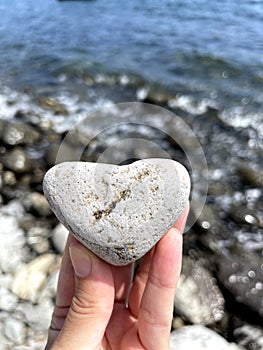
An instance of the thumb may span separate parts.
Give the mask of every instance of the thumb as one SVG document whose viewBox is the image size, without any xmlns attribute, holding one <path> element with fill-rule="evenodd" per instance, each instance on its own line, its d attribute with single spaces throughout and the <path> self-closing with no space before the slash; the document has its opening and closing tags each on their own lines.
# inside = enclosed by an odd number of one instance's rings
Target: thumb
<svg viewBox="0 0 263 350">
<path fill-rule="evenodd" d="M 55 343 L 64 349 L 94 349 L 99 347 L 103 337 L 112 312 L 114 301 L 114 284 L 110 266 L 105 262 L 100 259 L 78 242 L 74 241 L 69 247 L 69 251 L 71 260 L 75 274 L 75 291 L 67 317 L 63 327 Z"/>
</svg>

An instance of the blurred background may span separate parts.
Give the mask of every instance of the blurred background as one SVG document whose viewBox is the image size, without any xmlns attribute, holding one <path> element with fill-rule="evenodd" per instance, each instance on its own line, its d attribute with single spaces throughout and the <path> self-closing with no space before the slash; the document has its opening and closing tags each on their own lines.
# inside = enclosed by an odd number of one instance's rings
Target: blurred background
<svg viewBox="0 0 263 350">
<path fill-rule="evenodd" d="M 45 172 L 54 165 L 62 141 L 67 134 L 59 160 L 72 160 L 84 146 L 82 161 L 97 161 L 102 153 L 119 140 L 137 138 L 149 140 L 187 167 L 196 186 L 196 194 L 191 204 L 193 217 L 197 207 L 203 210 L 185 235 L 183 272 L 176 296 L 172 331 L 185 326 L 202 325 L 218 333 L 230 343 L 236 343 L 240 349 L 263 349 L 263 266 L 262 259 L 263 237 L 262 191 L 263 177 L 262 157 L 263 143 L 263 5 L 262 0 L 223 1 L 137 0 L 126 2 L 100 0 L 86 1 L 26 0 L 0 1 L 0 284 L 0 349 L 42 349 L 56 293 L 57 275 L 67 233 L 51 212 L 42 192 L 42 182 Z M 88 120 L 93 112 L 121 102 L 143 102 L 160 106 L 171 112 L 168 118 L 156 113 L 149 124 L 142 128 L 134 124 L 106 129 L 94 137 L 94 129 L 103 130 L 103 118 Z M 208 167 L 208 191 L 198 187 L 205 175 L 202 168 L 191 169 L 188 158 L 180 144 L 169 135 L 174 132 L 183 133 L 188 150 L 196 151 L 195 140 L 178 127 L 173 115 L 177 115 L 190 128 L 202 147 Z M 128 142 L 128 147 L 115 150 L 107 161 L 120 164 L 155 155 L 155 148 L 142 148 L 139 143 Z M 79 128 L 72 128 L 84 118 L 86 123 Z M 119 114 L 115 107 L 111 118 Z M 205 195 L 207 201 L 203 207 L 202 199 Z"/>
</svg>

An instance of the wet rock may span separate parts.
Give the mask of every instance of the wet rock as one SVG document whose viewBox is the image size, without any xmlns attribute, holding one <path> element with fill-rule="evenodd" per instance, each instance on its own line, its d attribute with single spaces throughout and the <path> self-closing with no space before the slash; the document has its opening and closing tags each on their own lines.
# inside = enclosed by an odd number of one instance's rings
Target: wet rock
<svg viewBox="0 0 263 350">
<path fill-rule="evenodd" d="M 219 182 L 214 182 L 209 185 L 208 192 L 209 195 L 216 196 L 216 197 L 219 196 L 225 195 L 231 193 L 231 187 L 227 184 Z"/>
<path fill-rule="evenodd" d="M 106 261 L 116 265 L 124 265 L 141 257 L 164 235 L 182 213 L 189 195 L 190 187 L 189 175 L 183 165 L 168 159 L 160 159 L 156 158 L 139 161 L 127 166 L 118 166 L 106 164 L 78 162 L 63 163 L 54 167 L 46 174 L 43 186 L 45 194 L 52 208 L 62 223 L 85 245 Z"/>
<path fill-rule="evenodd" d="M 39 98 L 38 101 L 39 105 L 43 108 L 51 111 L 55 114 L 56 114 L 68 115 L 68 112 L 65 106 L 57 100 L 53 98 L 49 97 L 41 97 L 43 98 Z"/>
<path fill-rule="evenodd" d="M 235 341 L 241 346 L 245 349 L 250 350 L 262 350 L 263 348 L 263 332 L 262 328 L 247 324 L 242 326 L 235 329 L 234 332 Z"/>
<path fill-rule="evenodd" d="M 218 219 L 212 206 L 210 205 L 205 204 L 202 209 L 201 214 L 197 217 L 196 222 L 196 226 L 203 231 L 207 231 L 214 227 L 218 222 Z M 199 208 L 199 203 L 195 201 L 191 201 L 191 211 L 190 215 L 196 215 L 193 213 L 197 212 L 198 206 Z"/>
<path fill-rule="evenodd" d="M 14 186 L 17 182 L 16 177 L 14 173 L 15 172 L 9 171 L 5 171 L 3 174 L 3 184 L 7 186 Z"/>
<path fill-rule="evenodd" d="M 16 271 L 12 285 L 12 292 L 22 299 L 26 300 L 30 300 L 33 302 L 37 302 L 40 292 L 44 286 L 46 282 L 48 275 L 52 269 L 52 267 L 55 263 L 56 257 L 52 254 L 45 254 L 36 258 L 26 265 Z"/>
<path fill-rule="evenodd" d="M 5 321 L 4 330 L 5 336 L 11 340 L 16 344 L 21 344 L 25 341 L 26 337 L 26 329 L 25 324 L 21 321 L 15 318 L 11 317 L 7 317 L 7 318 Z"/>
<path fill-rule="evenodd" d="M 57 251 L 61 254 L 63 254 L 64 250 L 64 249 L 66 245 L 68 234 L 69 231 L 65 228 L 65 226 L 60 223 L 54 228 L 54 229 L 51 233 L 51 240 L 53 244 Z"/>
<path fill-rule="evenodd" d="M 72 161 L 81 159 L 80 158 L 80 154 L 82 153 L 83 149 L 78 152 L 76 147 L 70 145 L 65 142 L 63 143 L 63 147 L 61 147 L 61 142 L 57 142 L 59 143 L 52 143 L 49 148 L 48 148 L 46 153 L 45 158 L 49 167 L 54 166 L 57 162 L 57 156 L 59 151 L 59 162 Z"/>
<path fill-rule="evenodd" d="M 203 267 L 198 263 L 189 257 L 185 257 L 183 261 L 183 266 L 182 271 L 176 291 L 174 304 L 175 306 L 175 311 L 192 323 L 196 324 L 213 325 L 222 321 L 225 315 L 224 306 L 224 298 L 218 286 L 216 280 L 208 270 Z"/>
<path fill-rule="evenodd" d="M 242 224 L 258 226 L 260 225 L 260 221 L 256 214 L 254 210 L 252 210 L 248 209 L 246 205 L 245 205 L 239 204 L 241 205 L 235 205 L 231 206 L 229 213 L 229 216 L 238 224 Z"/>
<path fill-rule="evenodd" d="M 248 166 L 243 166 L 238 168 L 237 171 L 238 174 L 244 184 L 253 187 L 258 187 L 262 188 L 263 186 L 263 171 L 261 170 L 256 170 L 247 165 Z"/>
<path fill-rule="evenodd" d="M 40 134 L 32 127 L 27 124 L 17 123 L 7 123 L 7 124 L 4 129 L 3 136 L 3 141 L 8 145 L 13 146 L 21 144 L 31 145 L 39 141 L 40 137 Z"/>
<path fill-rule="evenodd" d="M 244 259 L 244 255 L 239 256 L 232 254 L 231 256 L 223 255 L 218 255 L 217 259 L 218 265 L 218 277 L 220 281 L 224 286 L 232 295 L 236 302 L 244 305 L 263 318 L 263 306 L 262 302 L 263 294 L 263 265 L 257 264 L 258 259 L 255 256 L 255 260 L 254 264 L 250 255 L 250 261 Z"/>
<path fill-rule="evenodd" d="M 24 231 L 20 229 L 17 219 L 14 217 L 8 216 L 0 213 L 0 227 L 5 229 L 0 229 L 0 242 L 1 240 L 0 249 L 0 267 L 2 271 L 7 272 L 13 272 L 18 269 L 25 257 L 25 252 L 23 251 L 23 247 L 26 242 Z M 12 257 L 12 259 L 9 258 Z"/>
<path fill-rule="evenodd" d="M 215 332 L 201 325 L 194 325 L 192 326 L 185 326 L 178 330 L 172 332 L 170 338 L 170 350 L 187 350 L 191 349 L 198 350 L 242 350 L 236 344 L 227 342 L 225 339 Z"/>
<path fill-rule="evenodd" d="M 142 87 L 137 90 L 136 95 L 138 100 L 142 101 L 159 105 L 163 105 L 168 104 L 166 103 L 174 97 L 166 91 L 154 88 L 146 87 Z"/>
<path fill-rule="evenodd" d="M 6 167 L 12 171 L 16 173 L 23 173 L 28 172 L 32 170 L 32 166 L 31 161 L 30 159 L 22 148 L 15 148 L 12 150 L 7 154 L 6 153 L 4 159 L 3 157 L 3 162 Z"/>
</svg>

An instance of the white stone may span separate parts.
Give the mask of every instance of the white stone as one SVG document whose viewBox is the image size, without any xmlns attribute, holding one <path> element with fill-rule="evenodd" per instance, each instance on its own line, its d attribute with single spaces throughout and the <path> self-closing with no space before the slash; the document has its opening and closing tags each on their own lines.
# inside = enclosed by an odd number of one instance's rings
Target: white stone
<svg viewBox="0 0 263 350">
<path fill-rule="evenodd" d="M 8 317 L 5 321 L 5 326 L 4 333 L 5 331 L 5 336 L 11 340 L 16 344 L 20 344 L 24 342 L 26 337 L 26 329 L 24 323 L 21 321 L 12 317 Z"/>
<path fill-rule="evenodd" d="M 157 242 L 177 220 L 181 214 L 189 197 L 190 185 L 189 175 L 184 167 L 177 162 L 167 159 L 152 158 L 135 162 L 129 165 L 121 166 L 100 163 L 68 162 L 59 164 L 48 171 L 44 179 L 43 188 L 51 207 L 58 218 L 81 242 L 99 256 L 110 263 L 117 265 L 124 265 L 141 257 L 154 246 Z"/>
<path fill-rule="evenodd" d="M 5 229 L 0 229 L 0 242 L 1 240 L 0 249 L 0 269 L 4 272 L 14 272 L 19 266 L 22 262 L 24 257 L 23 247 L 26 241 L 24 231 L 19 228 L 18 222 L 15 217 L 5 215 L 0 213 L 0 227 Z"/>
<path fill-rule="evenodd" d="M 236 344 L 227 342 L 224 338 L 215 332 L 204 326 L 200 325 L 184 326 L 178 330 L 172 332 L 170 338 L 170 350 L 188 350 L 192 349 L 197 350 L 241 350 L 242 348 L 238 347 Z"/>
<path fill-rule="evenodd" d="M 14 279 L 12 285 L 12 292 L 20 298 L 25 300 L 29 300 L 33 302 L 37 301 L 40 292 L 44 286 L 47 280 L 47 275 L 55 263 L 55 255 L 51 254 L 45 254 L 36 258 L 32 261 L 18 270 L 15 274 Z"/>
<path fill-rule="evenodd" d="M 10 291 L 3 287 L 0 287 L 0 310 L 8 311 L 12 311 L 16 306 L 18 302 L 18 300 L 17 296 L 10 292 Z"/>
<path fill-rule="evenodd" d="M 63 254 L 66 245 L 68 234 L 68 229 L 66 229 L 66 227 L 60 223 L 54 228 L 54 229 L 51 233 L 51 239 L 53 244 L 57 251 L 61 254 Z"/>
<path fill-rule="evenodd" d="M 29 302 L 20 303 L 17 309 L 17 310 L 22 312 L 24 316 L 26 323 L 30 326 L 31 330 L 33 330 L 36 332 L 47 332 L 48 328 L 49 328 L 52 314 L 54 309 L 54 305 L 52 301 L 50 300 L 45 300 L 38 304 L 34 305 L 33 305 Z"/>
</svg>

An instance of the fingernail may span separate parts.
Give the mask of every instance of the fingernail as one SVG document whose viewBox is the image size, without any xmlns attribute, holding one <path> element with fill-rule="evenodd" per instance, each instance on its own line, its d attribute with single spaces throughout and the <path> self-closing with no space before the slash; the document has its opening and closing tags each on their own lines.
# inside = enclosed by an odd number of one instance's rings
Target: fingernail
<svg viewBox="0 0 263 350">
<path fill-rule="evenodd" d="M 69 251 L 73 267 L 76 275 L 80 278 L 87 278 L 91 271 L 92 262 L 87 249 L 83 247 L 79 247 L 74 245 L 69 246 Z"/>
</svg>

